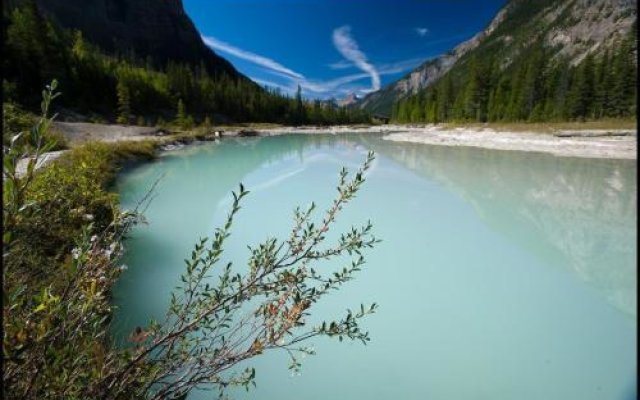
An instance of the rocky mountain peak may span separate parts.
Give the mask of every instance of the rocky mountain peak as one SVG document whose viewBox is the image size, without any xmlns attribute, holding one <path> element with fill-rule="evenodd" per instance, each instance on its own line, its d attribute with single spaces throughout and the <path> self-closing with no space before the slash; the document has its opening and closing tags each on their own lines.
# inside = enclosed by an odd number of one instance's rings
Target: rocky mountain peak
<svg viewBox="0 0 640 400">
<path fill-rule="evenodd" d="M 357 95 L 356 93 L 350 93 L 342 99 L 336 103 L 340 106 L 348 106 L 355 103 L 360 99 Z"/>
</svg>

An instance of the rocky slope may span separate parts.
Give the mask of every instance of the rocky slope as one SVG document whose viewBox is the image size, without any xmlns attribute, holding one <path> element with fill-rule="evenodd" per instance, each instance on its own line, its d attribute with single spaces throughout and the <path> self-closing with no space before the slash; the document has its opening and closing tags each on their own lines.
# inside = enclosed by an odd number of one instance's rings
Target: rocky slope
<svg viewBox="0 0 640 400">
<path fill-rule="evenodd" d="M 574 63 L 580 62 L 589 52 L 600 52 L 615 45 L 617 40 L 632 29 L 637 18 L 637 4 L 631 0 L 510 0 L 498 13 L 485 30 L 481 31 L 469 40 L 462 43 L 449 52 L 424 63 L 399 80 L 386 86 L 379 91 L 370 93 L 358 102 L 357 106 L 373 112 L 389 114 L 393 103 L 428 87 L 468 56 L 484 54 L 490 52 L 499 54 L 504 61 L 504 67 L 523 50 L 535 42 L 541 42 L 547 47 L 556 49 L 556 56 L 566 56 Z"/>
<path fill-rule="evenodd" d="M 183 62 L 195 65 L 203 64 L 211 74 L 223 72 L 231 76 L 241 76 L 229 62 L 217 55 L 205 45 L 191 20 L 185 12 L 181 0 L 37 0 L 38 7 L 65 28 L 79 29 L 88 40 L 110 53 L 133 51 L 138 57 L 145 58 L 149 57 L 156 65 L 164 66 L 168 61 Z"/>
<path fill-rule="evenodd" d="M 346 96 L 342 99 L 338 101 L 337 100 L 337 105 L 342 107 L 343 106 L 348 106 L 356 103 L 361 99 L 354 93 L 350 93 L 350 94 Z"/>
<path fill-rule="evenodd" d="M 388 85 L 380 90 L 367 95 L 358 102 L 357 106 L 368 110 L 375 113 L 389 114 L 393 103 L 398 100 L 412 94 L 416 94 L 419 90 L 428 86 L 437 80 L 442 76 L 464 55 L 477 47 L 484 38 L 491 34 L 504 19 L 506 11 L 504 7 L 496 16 L 487 28 L 480 32 L 470 39 L 460 44 L 450 51 L 438 57 L 427 61 L 416 68 L 404 77 L 397 81 Z"/>
</svg>

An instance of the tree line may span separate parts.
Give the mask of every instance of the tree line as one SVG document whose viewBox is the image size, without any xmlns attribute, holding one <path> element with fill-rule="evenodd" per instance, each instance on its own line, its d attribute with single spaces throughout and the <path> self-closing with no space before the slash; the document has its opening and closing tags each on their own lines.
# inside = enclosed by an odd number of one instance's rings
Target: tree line
<svg viewBox="0 0 640 400">
<path fill-rule="evenodd" d="M 637 47 L 635 25 L 627 36 L 619 39 L 611 49 L 606 49 L 598 54 L 590 53 L 578 63 L 572 63 L 570 59 L 556 55 L 555 49 L 539 44 L 525 50 L 504 68 L 505 59 L 492 54 L 486 57 L 470 56 L 458 70 L 451 70 L 429 88 L 394 104 L 391 118 L 397 122 L 423 122 L 434 123 L 451 121 L 470 122 L 512 122 L 581 121 L 608 118 L 630 118 L 636 115 L 636 90 L 637 72 L 636 61 Z"/>
<path fill-rule="evenodd" d="M 369 122 L 368 114 L 360 110 L 352 110 L 317 101 L 311 102 L 303 100 L 299 91 L 295 97 L 283 94 L 276 90 L 266 89 L 247 79 L 222 73 L 211 75 L 202 64 L 196 65 L 170 62 L 160 69 L 148 58 L 142 59 L 134 54 L 107 54 L 87 41 L 79 31 L 69 31 L 58 26 L 40 12 L 34 1 L 27 1 L 9 10 L 5 9 L 3 25 L 5 42 L 4 75 L 4 99 L 24 106 L 28 109 L 37 109 L 40 99 L 41 87 L 53 78 L 57 79 L 64 91 L 59 104 L 70 110 L 104 121 L 150 125 L 169 123 L 176 123 L 187 128 L 195 124 L 229 122 L 268 122 L 290 124 L 333 124 Z"/>
</svg>

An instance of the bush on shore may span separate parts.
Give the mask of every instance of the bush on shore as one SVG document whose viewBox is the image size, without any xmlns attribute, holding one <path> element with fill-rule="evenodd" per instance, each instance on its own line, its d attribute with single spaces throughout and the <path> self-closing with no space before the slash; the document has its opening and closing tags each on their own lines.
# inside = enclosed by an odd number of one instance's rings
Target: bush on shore
<svg viewBox="0 0 640 400">
<path fill-rule="evenodd" d="M 131 347 L 115 348 L 107 330 L 113 311 L 109 293 L 122 272 L 123 238 L 131 226 L 143 220 L 138 210 L 120 211 L 116 196 L 108 190 L 118 168 L 131 159 L 153 159 L 157 142 L 94 143 L 73 149 L 39 172 L 34 169 L 39 157 L 53 147 L 45 140 L 52 121 L 48 116 L 49 103 L 57 96 L 55 81 L 45 90 L 41 116 L 30 131 L 13 136 L 4 151 L 3 182 L 3 223 L 4 362 L 3 381 L 8 398 L 46 399 L 172 399 L 185 398 L 189 391 L 204 384 L 222 391 L 231 386 L 251 387 L 256 373 L 251 367 L 239 372 L 238 365 L 269 350 L 284 350 L 291 356 L 291 369 L 300 369 L 297 354 L 314 354 L 303 342 L 319 335 L 367 342 L 370 336 L 359 327 L 359 320 L 375 311 L 376 304 L 350 311 L 343 317 L 309 327 L 305 319 L 319 299 L 350 280 L 364 265 L 363 251 L 378 242 L 372 235 L 370 223 L 342 234 L 335 243 L 326 243 L 326 235 L 342 208 L 355 197 L 374 158 L 370 153 L 363 167 L 353 175 L 341 170 L 337 196 L 320 221 L 313 222 L 314 204 L 307 210 L 296 209 L 290 238 L 280 241 L 274 238 L 253 248 L 248 264 L 250 269 L 239 274 L 231 265 L 219 266 L 220 257 L 243 198 L 248 194 L 242 185 L 234 197 L 232 208 L 224 225 L 196 244 L 182 276 L 182 285 L 174 289 L 166 319 L 135 330 L 130 339 Z M 319 260 L 352 258 L 344 268 L 322 271 L 312 268 Z M 17 160 L 32 155 L 25 176 L 16 175 Z M 255 307 L 248 317 L 244 312 L 248 306 Z"/>
</svg>

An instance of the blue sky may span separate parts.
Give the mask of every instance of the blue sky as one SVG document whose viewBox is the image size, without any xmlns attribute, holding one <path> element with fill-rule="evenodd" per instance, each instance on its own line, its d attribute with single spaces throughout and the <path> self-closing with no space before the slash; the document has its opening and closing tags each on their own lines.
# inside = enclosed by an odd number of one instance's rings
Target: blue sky
<svg viewBox="0 0 640 400">
<path fill-rule="evenodd" d="M 342 98 L 352 92 L 362 95 L 398 79 L 423 62 L 449 50 L 485 27 L 505 2 L 505 0 L 299 0 L 183 0 L 185 8 L 205 41 L 217 53 L 233 63 L 237 69 L 260 84 L 279 89 L 286 93 L 293 93 L 299 83 L 306 98 Z"/>
</svg>

